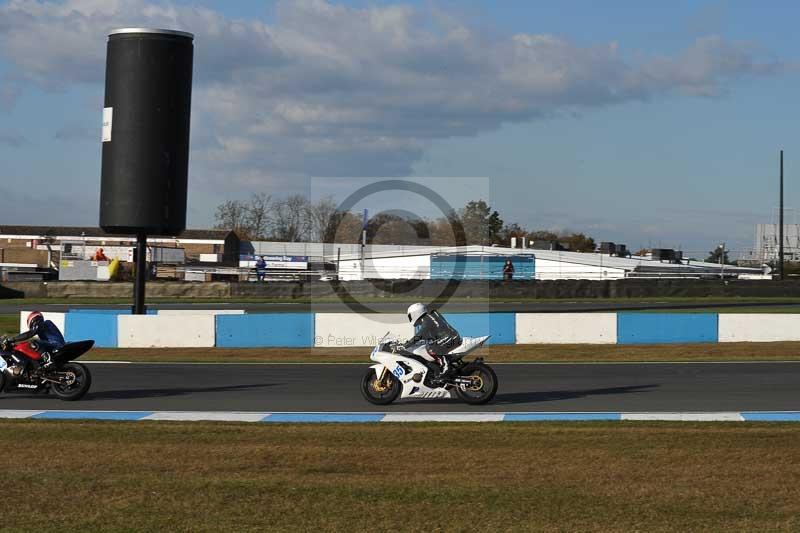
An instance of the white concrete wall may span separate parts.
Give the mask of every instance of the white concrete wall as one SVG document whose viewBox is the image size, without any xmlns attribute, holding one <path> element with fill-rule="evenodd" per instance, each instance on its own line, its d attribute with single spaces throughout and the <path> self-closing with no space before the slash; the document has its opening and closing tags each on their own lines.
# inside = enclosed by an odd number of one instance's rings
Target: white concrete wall
<svg viewBox="0 0 800 533">
<path fill-rule="evenodd" d="M 787 341 L 800 341 L 800 314 L 734 314 L 720 313 L 719 318 L 719 342 L 764 342 Z"/>
<path fill-rule="evenodd" d="M 118 344 L 119 348 L 142 347 L 213 347 L 215 343 L 215 315 L 186 315 L 180 316 L 138 315 L 118 315 Z"/>
<path fill-rule="evenodd" d="M 203 310 L 181 309 L 161 309 L 157 311 L 157 316 L 205 316 L 228 315 L 238 315 L 245 314 L 245 310 L 237 310 L 229 309 L 219 310 L 221 309 L 213 310 Z"/>
<path fill-rule="evenodd" d="M 430 279 L 430 255 L 414 255 L 402 257 L 371 258 L 367 257 L 364 262 L 364 269 L 362 275 L 361 260 L 342 260 L 339 269 L 339 277 L 343 280 L 380 279 Z"/>
<path fill-rule="evenodd" d="M 363 315 L 352 313 L 316 313 L 315 318 L 315 333 L 314 346 L 320 347 L 373 346 L 388 332 L 401 339 L 406 339 L 413 336 L 413 329 L 404 314 L 373 314 Z"/>
<path fill-rule="evenodd" d="M 574 344 L 581 343 L 614 344 L 617 340 L 617 319 L 615 313 L 517 313 L 516 318 L 516 338 L 517 344 Z"/>
<path fill-rule="evenodd" d="M 61 330 L 62 334 L 65 333 L 65 319 L 66 313 L 50 312 L 43 312 L 42 314 L 45 320 L 49 320 L 52 322 Z M 27 318 L 31 311 L 20 311 L 19 332 L 21 333 L 28 330 L 27 323 Z"/>
<path fill-rule="evenodd" d="M 626 277 L 624 269 L 565 262 L 545 259 L 541 259 L 537 256 L 535 262 L 535 278 L 543 280 L 560 279 L 617 279 Z"/>
</svg>

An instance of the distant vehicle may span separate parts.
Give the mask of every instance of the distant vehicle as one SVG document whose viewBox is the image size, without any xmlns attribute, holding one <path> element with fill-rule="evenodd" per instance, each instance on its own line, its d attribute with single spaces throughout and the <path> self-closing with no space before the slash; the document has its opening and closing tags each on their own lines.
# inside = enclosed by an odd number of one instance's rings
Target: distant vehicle
<svg viewBox="0 0 800 533">
<path fill-rule="evenodd" d="M 0 350 L 0 390 L 7 392 L 27 392 L 31 393 L 50 392 L 62 400 L 71 401 L 80 399 L 87 393 L 91 385 L 91 374 L 86 366 L 73 361 L 89 351 L 94 345 L 94 340 L 86 340 L 66 344 L 60 348 L 52 351 L 46 359 L 37 348 L 35 342 L 21 342 L 11 346 L 8 350 Z"/>
<path fill-rule="evenodd" d="M 490 336 L 474 337 L 464 337 L 460 345 L 448 353 L 455 373 L 443 382 L 437 381 L 429 374 L 429 368 L 421 362 L 407 355 L 401 343 L 394 339 L 388 339 L 388 334 L 377 343 L 369 358 L 377 363 L 369 368 L 362 380 L 361 387 L 362 394 L 367 401 L 379 405 L 390 404 L 398 398 L 416 398 L 429 399 L 457 397 L 469 404 L 484 404 L 492 400 L 498 388 L 498 381 L 493 369 L 480 358 L 465 363 L 462 357 L 482 346 Z M 426 345 L 420 345 L 410 353 L 425 357 Z"/>
</svg>

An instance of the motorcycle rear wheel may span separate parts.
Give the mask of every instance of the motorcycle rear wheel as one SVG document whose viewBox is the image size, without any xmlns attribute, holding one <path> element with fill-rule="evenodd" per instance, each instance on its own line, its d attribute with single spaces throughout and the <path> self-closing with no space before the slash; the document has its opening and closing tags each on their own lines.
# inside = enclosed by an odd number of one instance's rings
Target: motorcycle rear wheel
<svg viewBox="0 0 800 533">
<path fill-rule="evenodd" d="M 467 388 L 463 390 L 459 387 L 455 387 L 456 393 L 461 400 L 472 405 L 478 405 L 487 403 L 493 399 L 497 391 L 498 385 L 498 381 L 495 373 L 491 367 L 483 363 L 469 363 L 461 370 L 460 375 L 464 377 L 474 376 L 476 384 L 475 388 Z"/>
<path fill-rule="evenodd" d="M 59 399 L 66 401 L 74 401 L 83 397 L 88 391 L 91 385 L 91 374 L 86 366 L 79 363 L 70 362 L 61 366 L 57 373 L 70 373 L 74 375 L 74 381 L 69 384 L 63 384 L 51 383 L 51 390 Z"/>
<path fill-rule="evenodd" d="M 401 384 L 390 372 L 384 371 L 382 380 L 378 380 L 375 370 L 370 367 L 362 379 L 361 388 L 362 396 L 369 402 L 378 405 L 386 405 L 392 403 L 399 395 L 401 391 Z"/>
</svg>

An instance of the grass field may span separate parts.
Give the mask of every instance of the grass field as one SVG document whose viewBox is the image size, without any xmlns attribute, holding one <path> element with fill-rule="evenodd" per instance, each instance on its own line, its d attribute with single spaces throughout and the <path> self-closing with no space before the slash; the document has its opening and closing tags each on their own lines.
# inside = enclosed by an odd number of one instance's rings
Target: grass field
<svg viewBox="0 0 800 533">
<path fill-rule="evenodd" d="M 800 360 L 800 342 L 776 342 L 770 343 L 677 344 L 665 345 L 492 345 L 474 353 L 486 358 L 487 362 L 653 362 L 680 361 L 751 361 Z M 371 347 L 354 347 L 350 348 L 257 348 L 248 349 L 202 348 L 142 349 L 137 348 L 115 349 L 95 348 L 82 359 L 93 360 L 152 362 L 188 362 L 297 363 L 368 363 Z"/>
<path fill-rule="evenodd" d="M 800 424 L 594 423 L 295 425 L 129 422 L 1 421 L 0 443 L 10 454 L 4 468 L 9 494 L 21 495 L 8 501 L 3 529 L 37 531 L 153 530 L 416 531 L 729 531 L 798 530 L 800 526 Z M 29 450 L 23 457 L 12 450 Z"/>
</svg>

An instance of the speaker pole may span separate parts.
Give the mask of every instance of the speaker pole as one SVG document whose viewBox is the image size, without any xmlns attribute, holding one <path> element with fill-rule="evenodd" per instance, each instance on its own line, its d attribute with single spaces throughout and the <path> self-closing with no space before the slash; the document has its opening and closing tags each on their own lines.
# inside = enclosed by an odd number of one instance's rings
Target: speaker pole
<svg viewBox="0 0 800 533">
<path fill-rule="evenodd" d="M 783 150 L 780 150 L 780 160 L 779 164 L 780 168 L 779 207 L 779 247 L 778 260 L 780 271 L 780 280 L 785 280 L 784 267 L 784 185 L 783 162 Z"/>
<path fill-rule="evenodd" d="M 133 314 L 142 315 L 146 313 L 145 308 L 145 290 L 147 271 L 147 263 L 146 259 L 147 251 L 146 242 L 147 244 L 147 238 L 145 234 L 137 234 L 137 245 L 136 249 L 137 253 L 134 292 L 134 299 Z"/>
</svg>

